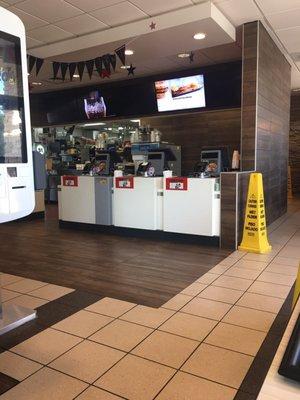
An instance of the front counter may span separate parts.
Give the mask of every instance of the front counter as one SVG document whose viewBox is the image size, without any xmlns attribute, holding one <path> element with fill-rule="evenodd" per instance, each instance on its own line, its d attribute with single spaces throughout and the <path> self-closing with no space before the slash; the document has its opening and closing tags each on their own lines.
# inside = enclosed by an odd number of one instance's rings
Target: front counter
<svg viewBox="0 0 300 400">
<path fill-rule="evenodd" d="M 72 222 L 105 226 L 112 226 L 113 229 L 126 228 L 150 231 L 162 231 L 176 234 L 218 237 L 220 232 L 220 201 L 219 178 L 204 178 L 206 179 L 179 177 L 166 178 L 160 177 L 143 177 L 127 176 L 117 177 L 63 176 L 61 182 L 61 186 L 59 190 L 59 217 L 60 221 Z"/>
</svg>

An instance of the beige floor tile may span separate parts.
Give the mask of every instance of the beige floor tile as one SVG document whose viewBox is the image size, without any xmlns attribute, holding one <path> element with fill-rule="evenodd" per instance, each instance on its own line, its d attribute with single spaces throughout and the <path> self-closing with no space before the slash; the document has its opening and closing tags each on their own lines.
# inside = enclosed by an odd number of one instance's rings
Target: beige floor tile
<svg viewBox="0 0 300 400">
<path fill-rule="evenodd" d="M 253 270 L 258 271 L 262 271 L 267 267 L 268 263 L 268 262 L 249 260 L 248 260 L 244 258 L 240 260 L 235 264 L 235 267 L 240 268 Z"/>
<path fill-rule="evenodd" d="M 205 344 L 201 344 L 200 346 L 187 361 L 182 368 L 183 371 L 205 378 L 212 381 L 236 388 L 239 388 L 253 360 L 253 357 L 225 349 Z"/>
<path fill-rule="evenodd" d="M 198 297 L 219 301 L 226 303 L 233 304 L 243 295 L 244 291 L 242 291 L 215 286 L 210 286 L 200 293 Z"/>
<path fill-rule="evenodd" d="M 251 280 L 255 280 L 259 275 L 262 272 L 255 270 L 248 269 L 241 267 L 230 267 L 224 274 L 225 276 L 229 276 L 242 278 Z"/>
<path fill-rule="evenodd" d="M 175 376 L 162 391 L 156 399 L 157 400 L 233 400 L 236 394 L 236 390 L 227 387 L 183 372 L 178 372 Z"/>
<path fill-rule="evenodd" d="M 47 285 L 47 283 L 39 281 L 28 279 L 23 279 L 21 280 L 16 282 L 5 286 L 6 289 L 25 294 L 41 287 Z"/>
<path fill-rule="evenodd" d="M 180 309 L 186 304 L 193 298 L 192 296 L 184 295 L 179 293 L 179 294 L 176 295 L 163 305 L 162 307 L 165 308 L 176 311 Z"/>
<path fill-rule="evenodd" d="M 89 338 L 90 340 L 119 349 L 125 351 L 129 352 L 131 350 L 150 334 L 153 332 L 153 329 L 125 321 L 120 320 L 116 320 L 110 324 L 97 332 Z"/>
<path fill-rule="evenodd" d="M 10 350 L 27 358 L 34 360 L 43 364 L 47 364 L 51 361 L 70 349 L 81 341 L 81 339 L 75 337 L 65 333 L 57 331 L 53 329 L 49 328 L 17 345 Z"/>
<path fill-rule="evenodd" d="M 42 367 L 42 365 L 15 354 L 8 351 L 6 351 L 0 354 L 0 372 L 9 376 L 19 381 L 23 380 L 37 371 Z"/>
<path fill-rule="evenodd" d="M 75 399 L 77 400 L 121 400 L 121 398 L 103 390 L 92 386 L 91 386 L 86 390 L 80 395 Z"/>
<path fill-rule="evenodd" d="M 206 273 L 197 280 L 198 283 L 201 283 L 207 285 L 211 284 L 213 281 L 217 279 L 219 275 L 217 274 L 210 273 Z"/>
<path fill-rule="evenodd" d="M 249 280 L 241 278 L 225 276 L 221 276 L 215 281 L 213 283 L 214 286 L 218 286 L 227 288 L 231 289 L 240 290 L 246 291 L 250 286 L 253 282 L 252 280 Z"/>
<path fill-rule="evenodd" d="M 178 312 L 162 325 L 159 329 L 160 330 L 181 336 L 198 341 L 202 341 L 216 325 L 217 321 L 212 320 L 180 312 Z"/>
<path fill-rule="evenodd" d="M 276 316 L 276 314 L 258 310 L 236 306 L 234 306 L 223 319 L 223 322 L 244 327 L 261 331 L 268 332 Z"/>
<path fill-rule="evenodd" d="M 17 297 L 21 295 L 19 293 L 4 289 L 3 287 L 1 290 L 1 296 L 2 302 L 5 302 Z"/>
<path fill-rule="evenodd" d="M 287 275 L 291 276 L 296 277 L 298 272 L 298 267 L 292 267 L 287 265 L 283 265 L 274 263 L 271 263 L 265 270 L 265 272 L 279 273 L 280 274 Z"/>
<path fill-rule="evenodd" d="M 64 287 L 56 285 L 50 284 L 48 284 L 48 285 L 35 290 L 31 292 L 30 291 L 30 295 L 38 297 L 47 300 L 52 301 L 70 293 L 74 291 L 74 289 Z"/>
<path fill-rule="evenodd" d="M 300 246 L 292 246 L 288 244 L 278 253 L 279 257 L 281 257 L 294 258 L 298 260 L 298 264 L 299 263 L 300 257 Z"/>
<path fill-rule="evenodd" d="M 264 271 L 258 278 L 257 280 L 260 281 L 278 284 L 289 286 L 291 286 L 294 284 L 296 277 L 276 273 L 268 272 Z"/>
<path fill-rule="evenodd" d="M 283 257 L 281 254 L 274 258 L 273 263 L 290 266 L 299 268 L 299 259 L 297 258 Z"/>
<path fill-rule="evenodd" d="M 261 254 L 251 253 L 247 253 L 243 258 L 243 260 L 257 261 L 268 262 L 266 263 L 270 262 L 275 256 L 276 254 L 277 253 L 272 250 L 272 252 L 267 254 Z M 272 248 L 273 250 L 273 245 Z"/>
<path fill-rule="evenodd" d="M 72 400 L 86 388 L 87 384 L 70 377 L 61 373 L 48 368 L 44 368 L 39 371 L 10 390 L 6 392 L 1 396 L 1 400 Z"/>
<path fill-rule="evenodd" d="M 237 262 L 238 258 L 234 257 L 232 257 L 231 255 L 221 261 L 219 264 L 226 266 L 231 266 L 235 264 Z"/>
<path fill-rule="evenodd" d="M 248 292 L 261 294 L 269 296 L 278 297 L 284 299 L 286 298 L 290 290 L 289 286 L 280 285 L 258 281 L 257 281 L 253 283 L 253 284 L 248 290 Z"/>
<path fill-rule="evenodd" d="M 227 265 L 217 264 L 216 266 L 211 269 L 210 268 L 210 273 L 211 273 L 215 274 L 220 275 L 227 271 L 231 266 L 229 265 L 225 266 Z"/>
<path fill-rule="evenodd" d="M 259 349 L 267 333 L 228 324 L 220 323 L 210 334 L 205 340 L 205 344 L 206 343 L 220 347 L 250 355 L 255 356 Z"/>
<path fill-rule="evenodd" d="M 215 301 L 197 297 L 192 300 L 192 301 L 182 308 L 182 312 L 207 318 L 215 320 L 221 320 L 228 311 L 230 309 L 231 305 L 220 302 Z"/>
<path fill-rule="evenodd" d="M 189 295 L 191 296 L 195 296 L 198 294 L 208 286 L 197 282 L 194 282 L 194 283 L 188 286 L 188 287 L 181 291 L 181 294 Z"/>
<path fill-rule="evenodd" d="M 199 344 L 198 342 L 182 337 L 159 331 L 155 331 L 131 352 L 131 353 L 174 368 L 179 368 L 187 359 Z"/>
<path fill-rule="evenodd" d="M 139 305 L 122 316 L 121 319 L 124 320 L 135 323 L 150 327 L 151 328 L 156 328 L 160 326 L 164 322 L 174 314 L 174 311 L 161 308 L 158 309 L 145 306 Z"/>
<path fill-rule="evenodd" d="M 113 321 L 113 318 L 93 313 L 83 310 L 78 312 L 63 320 L 52 326 L 52 328 L 72 334 L 84 338 L 86 338 L 94 333 L 106 325 Z"/>
<path fill-rule="evenodd" d="M 17 282 L 25 279 L 25 278 L 18 276 L 13 275 L 4 273 L 2 273 L 0 277 L 0 286 L 4 286 Z"/>
<path fill-rule="evenodd" d="M 132 355 L 128 355 L 115 366 L 100 378 L 95 384 L 97 386 L 124 397 L 130 400 L 152 400 L 173 375 L 176 371 L 173 369 Z"/>
<path fill-rule="evenodd" d="M 86 308 L 86 310 L 105 315 L 113 317 L 119 317 L 136 306 L 136 304 L 111 298 L 107 297 L 103 299 L 102 299 Z"/>
<path fill-rule="evenodd" d="M 238 260 L 244 257 L 247 253 L 248 252 L 237 250 L 233 252 L 229 255 L 230 258 L 234 258 Z"/>
<path fill-rule="evenodd" d="M 122 358 L 126 354 L 122 352 L 100 344 L 85 340 L 57 359 L 50 364 L 51 367 L 62 372 L 89 383 L 92 383 Z"/>
<path fill-rule="evenodd" d="M 19 295 L 19 296 L 10 300 L 5 303 L 8 304 L 14 304 L 19 305 L 32 309 L 36 309 L 41 306 L 49 302 L 48 300 L 45 300 L 33 297 L 29 295 Z"/>
<path fill-rule="evenodd" d="M 284 299 L 277 298 L 269 296 L 261 295 L 259 294 L 246 292 L 237 303 L 237 305 L 252 308 L 258 310 L 265 311 L 277 314 L 279 311 L 282 305 L 283 305 Z"/>
</svg>

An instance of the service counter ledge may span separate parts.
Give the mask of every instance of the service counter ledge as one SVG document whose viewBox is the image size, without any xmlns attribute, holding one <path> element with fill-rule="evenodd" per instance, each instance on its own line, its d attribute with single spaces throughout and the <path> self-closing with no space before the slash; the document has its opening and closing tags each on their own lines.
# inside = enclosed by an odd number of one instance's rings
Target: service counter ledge
<svg viewBox="0 0 300 400">
<path fill-rule="evenodd" d="M 95 225 L 101 231 L 116 233 L 124 233 L 124 229 L 133 230 L 140 236 L 141 231 L 161 233 L 188 237 L 204 237 L 218 239 L 220 232 L 220 190 L 218 178 L 205 178 L 171 177 L 173 178 L 124 176 L 120 177 L 90 176 L 63 176 L 59 190 L 59 218 L 61 226 L 73 227 L 69 223 L 85 224 L 91 226 Z"/>
</svg>

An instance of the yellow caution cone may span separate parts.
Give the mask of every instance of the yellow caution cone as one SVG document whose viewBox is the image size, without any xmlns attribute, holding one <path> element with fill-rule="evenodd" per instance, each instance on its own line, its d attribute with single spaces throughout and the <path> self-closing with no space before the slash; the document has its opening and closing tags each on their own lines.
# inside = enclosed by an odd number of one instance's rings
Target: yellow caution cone
<svg viewBox="0 0 300 400">
<path fill-rule="evenodd" d="M 250 177 L 247 200 L 246 209 L 242 242 L 238 249 L 244 251 L 258 253 L 266 253 L 270 252 L 272 248 L 268 242 L 267 233 L 265 211 L 264 197 L 262 175 L 261 173 L 251 173 Z"/>
</svg>

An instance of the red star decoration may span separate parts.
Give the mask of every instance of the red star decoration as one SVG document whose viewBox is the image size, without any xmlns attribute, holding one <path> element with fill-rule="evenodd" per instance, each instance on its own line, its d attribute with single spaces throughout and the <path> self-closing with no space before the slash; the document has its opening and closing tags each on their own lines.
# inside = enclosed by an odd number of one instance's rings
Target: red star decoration
<svg viewBox="0 0 300 400">
<path fill-rule="evenodd" d="M 100 75 L 101 78 L 110 78 L 110 73 L 106 70 L 102 70 L 102 71 Z"/>
<path fill-rule="evenodd" d="M 156 28 L 156 23 L 152 22 L 151 23 L 149 26 L 151 30 L 155 30 Z"/>
</svg>

